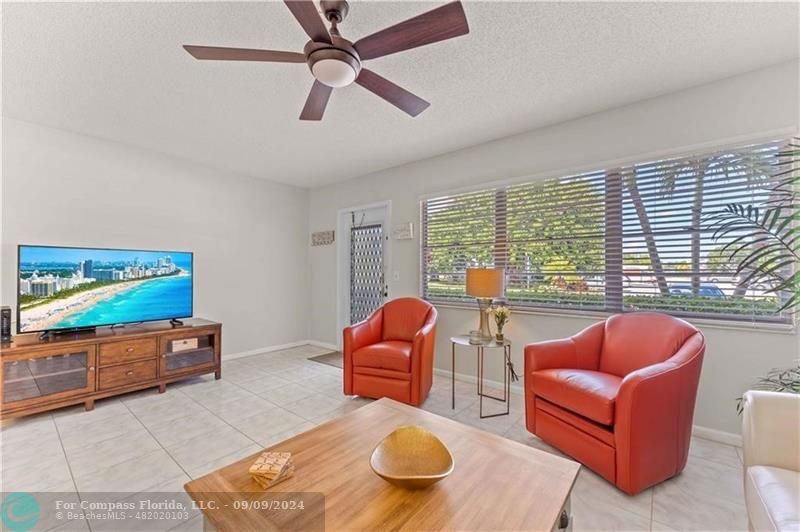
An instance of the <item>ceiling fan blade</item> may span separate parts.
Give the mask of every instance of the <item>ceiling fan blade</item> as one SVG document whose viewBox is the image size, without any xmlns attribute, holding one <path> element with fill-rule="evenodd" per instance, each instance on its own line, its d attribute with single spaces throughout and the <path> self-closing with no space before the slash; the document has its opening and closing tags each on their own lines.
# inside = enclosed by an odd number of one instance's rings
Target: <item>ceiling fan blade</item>
<svg viewBox="0 0 800 532">
<path fill-rule="evenodd" d="M 372 59 L 467 34 L 469 29 L 461 1 L 455 1 L 384 29 L 355 42 L 354 46 L 362 60 Z"/>
<path fill-rule="evenodd" d="M 315 80 L 300 116 L 300 120 L 318 121 L 322 119 L 325 110 L 333 88 Z"/>
<path fill-rule="evenodd" d="M 252 49 L 188 45 L 183 45 L 184 49 L 195 58 L 199 60 L 254 61 L 296 63 L 305 63 L 306 59 L 303 53 Z"/>
<path fill-rule="evenodd" d="M 312 0 L 284 0 L 287 6 L 309 37 L 316 42 L 332 43 L 328 30 L 320 16 L 314 3 Z"/>
<path fill-rule="evenodd" d="M 367 69 L 362 68 L 361 72 L 355 81 L 363 87 L 392 104 L 413 117 L 415 117 L 429 107 L 430 103 L 422 99 L 390 81 Z"/>
</svg>

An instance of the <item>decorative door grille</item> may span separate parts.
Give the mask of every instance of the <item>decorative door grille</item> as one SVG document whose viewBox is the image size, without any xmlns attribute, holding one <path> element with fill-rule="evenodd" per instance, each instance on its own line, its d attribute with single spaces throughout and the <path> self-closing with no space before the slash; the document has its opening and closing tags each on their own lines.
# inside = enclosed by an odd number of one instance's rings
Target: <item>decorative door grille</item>
<svg viewBox="0 0 800 532">
<path fill-rule="evenodd" d="M 385 292 L 385 284 L 383 266 L 383 249 L 384 237 L 382 224 L 372 224 L 351 227 L 350 244 L 350 323 L 356 323 L 365 319 L 383 303 Z"/>
</svg>

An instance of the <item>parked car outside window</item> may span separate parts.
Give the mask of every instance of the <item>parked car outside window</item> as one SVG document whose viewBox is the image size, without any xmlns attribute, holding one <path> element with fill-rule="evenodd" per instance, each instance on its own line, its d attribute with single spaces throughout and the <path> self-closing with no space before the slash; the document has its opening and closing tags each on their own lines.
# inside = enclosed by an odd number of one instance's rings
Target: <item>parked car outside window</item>
<svg viewBox="0 0 800 532">
<path fill-rule="evenodd" d="M 717 298 L 722 299 L 726 298 L 725 294 L 717 285 L 709 283 L 704 283 L 700 285 L 698 292 L 698 296 L 702 297 Z M 670 284 L 670 294 L 675 295 L 679 295 L 692 296 L 692 288 L 691 284 L 679 283 Z"/>
</svg>

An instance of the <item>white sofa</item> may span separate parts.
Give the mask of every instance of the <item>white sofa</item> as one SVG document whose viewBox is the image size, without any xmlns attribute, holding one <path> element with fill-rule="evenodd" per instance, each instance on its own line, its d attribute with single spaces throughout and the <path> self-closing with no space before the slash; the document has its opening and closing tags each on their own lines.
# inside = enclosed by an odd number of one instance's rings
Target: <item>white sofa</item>
<svg viewBox="0 0 800 532">
<path fill-rule="evenodd" d="M 800 395 L 760 391 L 747 391 L 744 397 L 743 429 L 744 481 L 745 496 L 750 528 L 755 531 L 800 531 Z"/>
</svg>

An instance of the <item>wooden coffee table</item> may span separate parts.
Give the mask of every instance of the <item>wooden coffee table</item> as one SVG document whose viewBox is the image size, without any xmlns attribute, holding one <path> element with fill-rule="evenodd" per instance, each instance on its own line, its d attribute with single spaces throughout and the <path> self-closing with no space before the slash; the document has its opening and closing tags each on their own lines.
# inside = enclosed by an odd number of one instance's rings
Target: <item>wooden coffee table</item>
<svg viewBox="0 0 800 532">
<path fill-rule="evenodd" d="M 577 463 L 389 399 L 381 399 L 269 448 L 270 450 L 291 452 L 296 469 L 293 477 L 265 491 L 247 473 L 260 452 L 185 484 L 185 490 L 203 510 L 206 527 L 222 531 L 322 528 L 322 509 L 318 508 L 318 526 L 310 525 L 309 516 L 295 518 L 285 512 L 280 517 L 258 508 L 242 508 L 242 493 L 250 500 L 284 498 L 292 501 L 293 493 L 316 492 L 319 507 L 324 497 L 324 528 L 329 531 L 391 529 L 421 530 L 460 529 L 553 530 L 569 528 L 569 496 L 580 467 Z M 423 426 L 434 433 L 447 445 L 454 457 L 455 469 L 449 477 L 423 491 L 407 491 L 393 486 L 374 474 L 368 461 L 375 446 L 397 427 L 410 424 Z"/>
</svg>

